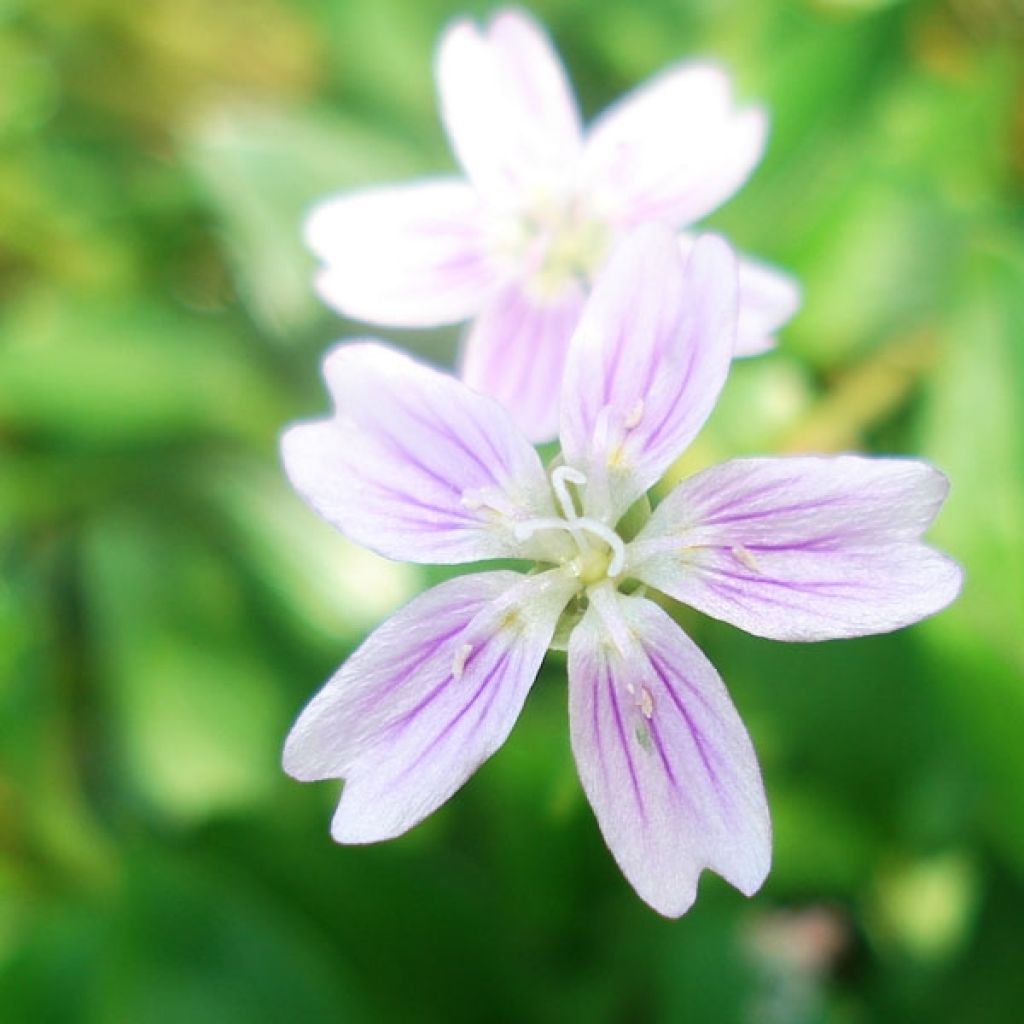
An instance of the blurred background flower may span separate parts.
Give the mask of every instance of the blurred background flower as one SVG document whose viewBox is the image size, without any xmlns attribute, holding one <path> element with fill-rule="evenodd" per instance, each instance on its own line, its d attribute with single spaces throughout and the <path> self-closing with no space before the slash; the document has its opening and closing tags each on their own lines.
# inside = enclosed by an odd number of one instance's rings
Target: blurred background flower
<svg viewBox="0 0 1024 1024">
<path fill-rule="evenodd" d="M 672 924 L 647 911 L 616 873 L 576 783 L 566 737 L 563 668 L 553 655 L 509 743 L 448 806 L 401 841 L 380 847 L 337 848 L 322 831 L 336 793 L 291 783 L 278 768 L 280 742 L 305 699 L 381 616 L 442 574 L 390 564 L 347 545 L 286 489 L 275 442 L 284 422 L 324 411 L 317 364 L 325 345 L 352 329 L 318 306 L 298 228 L 308 203 L 329 192 L 453 169 L 436 117 L 430 64 L 437 33 L 450 17 L 491 7 L 435 0 L 151 0 L 0 0 L 0 1014 L 5 1022 L 518 1021 L 1017 1021 L 1024 979 L 1015 965 L 1024 935 L 1024 340 L 1024 82 L 1024 13 L 1016 0 L 774 0 L 753 4 L 652 0 L 533 3 L 571 69 L 587 117 L 659 68 L 688 55 L 716 57 L 734 73 L 740 99 L 765 102 L 773 121 L 766 158 L 745 189 L 710 221 L 741 246 L 797 273 L 806 302 L 772 354 L 736 366 L 718 410 L 681 472 L 736 454 L 850 449 L 928 455 L 950 473 L 954 489 L 933 538 L 967 567 L 963 598 L 940 617 L 897 635 L 799 648 L 765 644 L 692 614 L 684 624 L 721 671 L 758 747 L 776 823 L 774 872 L 752 903 L 708 875 L 694 911 Z M 455 332 L 391 333 L 433 359 L 451 359 Z"/>
</svg>

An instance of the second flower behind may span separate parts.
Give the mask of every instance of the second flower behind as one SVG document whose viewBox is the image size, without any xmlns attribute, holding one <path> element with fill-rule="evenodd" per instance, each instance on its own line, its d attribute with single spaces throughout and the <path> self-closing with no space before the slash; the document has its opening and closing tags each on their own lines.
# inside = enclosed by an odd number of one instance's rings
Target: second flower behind
<svg viewBox="0 0 1024 1024">
<path fill-rule="evenodd" d="M 328 200 L 315 209 L 305 227 L 308 243 L 324 265 L 316 280 L 319 294 L 343 315 L 395 327 L 426 327 L 471 320 L 460 360 L 462 378 L 473 388 L 498 398 L 532 442 L 548 441 L 558 435 L 560 386 L 568 345 L 595 277 L 620 239 L 641 223 L 658 222 L 678 231 L 712 212 L 741 187 L 763 154 L 767 120 L 761 108 L 734 106 L 729 77 L 715 65 L 693 62 L 670 68 L 605 111 L 585 133 L 563 66 L 542 29 L 523 11 L 499 11 L 484 31 L 466 20 L 451 25 L 441 38 L 436 67 L 442 118 L 465 179 L 445 178 L 368 189 Z M 750 355 L 771 347 L 773 333 L 793 315 L 799 303 L 799 290 L 791 277 L 752 260 L 740 260 L 736 355 Z M 677 236 L 684 252 L 693 247 L 693 235 Z"/>
</svg>

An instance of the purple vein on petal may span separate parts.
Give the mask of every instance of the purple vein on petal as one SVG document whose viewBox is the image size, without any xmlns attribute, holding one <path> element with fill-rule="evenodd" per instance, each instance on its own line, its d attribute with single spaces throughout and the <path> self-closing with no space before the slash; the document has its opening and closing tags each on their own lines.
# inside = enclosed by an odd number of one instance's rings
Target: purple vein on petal
<svg viewBox="0 0 1024 1024">
<path fill-rule="evenodd" d="M 793 479 L 773 479 L 751 491 L 744 492 L 741 496 L 743 501 L 748 504 L 759 499 L 769 496 L 794 485 Z M 712 508 L 706 510 L 701 517 L 701 524 L 714 524 L 714 517 L 733 507 L 737 497 L 731 493 Z"/>
<path fill-rule="evenodd" d="M 472 526 L 478 526 L 478 520 L 473 517 L 466 511 L 460 508 L 452 507 L 447 508 L 430 502 L 379 481 L 372 481 L 371 486 L 381 493 L 381 495 L 426 511 L 461 520 Z M 424 525 L 423 520 L 409 519 L 407 525 Z M 400 518 L 389 511 L 389 519 Z"/>
<path fill-rule="evenodd" d="M 525 325 L 529 316 L 529 310 L 525 307 L 525 297 L 524 302 L 516 311 L 516 318 L 513 326 L 503 325 L 509 339 L 520 339 Z M 513 395 L 518 394 L 531 368 L 529 360 L 522 359 L 516 368 L 516 376 L 505 393 Z"/>
<path fill-rule="evenodd" d="M 511 648 L 506 648 L 499 658 L 486 674 L 470 698 L 457 714 L 447 722 L 441 730 L 416 757 L 413 761 L 404 768 L 396 781 L 406 778 L 449 736 L 455 727 L 475 704 L 498 672 L 504 668 L 510 656 Z M 430 700 L 444 687 L 453 685 L 451 678 L 447 676 L 442 684 L 432 692 Z M 489 703 L 484 713 L 490 708 Z M 496 686 L 491 690 L 498 690 Z M 493 703 L 494 696 L 490 699 Z"/>
<path fill-rule="evenodd" d="M 774 506 L 766 509 L 756 510 L 747 510 L 728 515 L 713 517 L 702 517 L 701 526 L 717 526 L 762 519 L 778 515 L 784 516 L 801 512 L 824 510 L 844 503 L 845 498 L 820 498 L 787 506 Z M 748 500 L 746 495 L 743 500 Z"/>
<path fill-rule="evenodd" d="M 467 628 L 461 622 L 458 626 L 438 637 L 432 638 L 430 645 L 425 651 L 418 652 L 413 664 L 403 667 L 394 679 L 390 680 L 386 687 L 367 696 L 366 704 L 375 704 L 382 699 L 386 699 L 410 679 L 413 674 L 420 671 L 444 644 L 454 639 Z M 412 708 L 407 711 L 390 725 L 389 729 L 400 729 L 419 713 L 436 695 L 440 688 L 439 686 Z"/>
<path fill-rule="evenodd" d="M 816 580 L 790 581 L 763 574 L 752 575 L 717 565 L 701 565 L 702 573 L 708 573 L 744 584 L 745 583 L 761 586 L 772 586 L 784 590 L 795 592 L 818 592 L 831 593 L 842 596 L 844 590 L 848 589 L 849 582 L 841 580 Z M 872 589 L 869 581 L 858 581 L 856 590 Z"/>
<path fill-rule="evenodd" d="M 647 818 L 646 811 L 629 742 L 626 736 L 618 703 L 614 690 L 614 685 L 610 673 L 606 673 L 605 678 L 608 697 L 620 744 L 628 766 L 633 791 L 641 818 L 646 822 Z"/>
<path fill-rule="evenodd" d="M 493 481 L 494 477 L 493 469 L 487 466 L 476 452 L 472 450 L 458 434 L 453 431 L 449 425 L 438 419 L 419 415 L 408 406 L 404 411 L 413 422 L 447 441 L 474 463 L 484 476 Z M 496 462 L 501 463 L 501 459 L 490 445 L 490 440 L 483 432 L 479 432 L 481 438 L 486 441 Z"/>
<path fill-rule="evenodd" d="M 441 476 L 435 471 L 410 454 L 408 450 L 393 437 L 378 435 L 375 439 L 385 447 L 400 461 L 406 462 L 421 472 L 450 493 L 459 494 L 460 490 L 455 484 Z"/>
<path fill-rule="evenodd" d="M 665 410 L 657 426 L 650 432 L 645 440 L 645 447 L 649 450 L 656 444 L 670 418 L 679 406 L 689 384 L 696 362 L 696 347 L 690 347 L 687 364 L 680 377 L 681 382 L 675 390 L 675 395 L 673 399 L 665 404 Z"/>
<path fill-rule="evenodd" d="M 667 694 L 685 723 L 703 764 L 716 791 L 721 792 L 718 775 L 712 764 L 701 732 L 680 700 L 669 680 L 664 668 L 648 655 L 649 662 L 660 680 Z M 686 680 L 678 677 L 690 693 L 696 695 L 707 709 L 707 703 L 704 697 Z"/>
<path fill-rule="evenodd" d="M 609 362 L 605 365 L 602 383 L 602 392 L 603 400 L 602 404 L 606 406 L 610 404 L 612 384 L 617 376 L 622 353 L 625 346 L 624 341 L 626 330 L 623 326 L 619 331 L 616 337 L 616 341 L 612 348 Z"/>
<path fill-rule="evenodd" d="M 663 743 L 655 718 L 652 716 L 645 724 L 660 758 L 672 788 L 683 796 Z"/>
</svg>

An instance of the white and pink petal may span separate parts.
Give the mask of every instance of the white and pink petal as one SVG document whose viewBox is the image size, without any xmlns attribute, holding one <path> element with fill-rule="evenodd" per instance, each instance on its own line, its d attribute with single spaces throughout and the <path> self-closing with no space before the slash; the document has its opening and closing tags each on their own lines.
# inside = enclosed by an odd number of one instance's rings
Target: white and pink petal
<svg viewBox="0 0 1024 1024">
<path fill-rule="evenodd" d="M 802 292 L 797 281 L 792 275 L 752 258 L 740 255 L 738 259 L 738 316 L 735 355 L 739 357 L 758 355 L 774 347 L 776 341 L 774 334 L 790 320 L 800 307 Z M 679 237 L 681 252 L 688 258 L 698 237 L 684 232 Z"/>
<path fill-rule="evenodd" d="M 423 593 L 378 628 L 304 709 L 287 738 L 283 760 L 285 771 L 303 781 L 344 777 L 345 784 L 332 827 L 332 836 L 341 843 L 367 843 L 392 838 L 412 827 L 445 802 L 506 739 L 519 714 L 549 644 L 557 620 L 571 592 L 572 582 L 556 571 L 529 577 L 501 570 L 456 578 Z"/>
<path fill-rule="evenodd" d="M 734 254 L 719 237 L 701 236 L 685 264 L 674 234 L 664 226 L 649 224 L 635 230 L 617 246 L 596 283 L 569 348 L 562 389 L 560 434 L 565 461 L 586 475 L 585 513 L 612 526 L 625 510 L 664 474 L 697 434 L 716 403 L 734 352 L 737 310 L 737 269 Z"/>
<path fill-rule="evenodd" d="M 323 370 L 337 410 L 333 418 L 294 425 L 282 438 L 282 455 L 286 471 L 295 489 L 316 511 L 354 541 L 390 558 L 425 563 L 455 563 L 505 557 L 532 557 L 531 541 L 522 542 L 514 536 L 517 521 L 554 516 L 551 490 L 538 455 L 498 403 L 467 388 L 461 382 L 382 344 L 354 343 L 336 347 L 326 358 Z"/>
<path fill-rule="evenodd" d="M 482 30 L 470 20 L 458 20 L 445 31 L 440 43 L 435 65 L 443 121 L 455 155 L 474 186 L 493 203 L 504 208 L 519 205 L 536 188 L 562 193 L 573 180 L 581 147 L 582 132 L 578 110 L 566 74 L 544 30 L 523 10 L 502 10 Z"/>
<path fill-rule="evenodd" d="M 461 378 L 472 388 L 493 397 L 511 414 L 524 434 L 534 443 L 543 443 L 556 438 L 559 426 L 559 399 L 565 359 L 570 339 L 578 323 L 584 300 L 583 289 L 571 283 L 561 295 L 547 299 L 535 298 L 522 284 L 516 282 L 507 285 L 495 295 L 470 327 L 465 340 L 461 360 Z"/>
<path fill-rule="evenodd" d="M 348 317 L 374 323 L 400 327 L 428 327 L 461 321 L 474 315 L 499 282 L 499 272 L 488 255 L 487 226 L 484 204 L 472 186 L 457 180 L 428 180 L 409 184 L 370 188 L 326 200 L 315 207 L 305 222 L 306 243 L 323 264 L 316 278 L 316 289 L 325 302 Z"/>
<path fill-rule="evenodd" d="M 930 465 L 916 460 L 845 456 L 736 459 L 704 471 L 681 483 L 660 505 L 629 548 L 627 571 L 634 577 L 680 601 L 756 635 L 787 641 L 812 641 L 872 634 L 898 629 L 941 610 L 957 596 L 963 576 L 957 563 L 920 540 L 946 497 L 948 480 Z"/>
<path fill-rule="evenodd" d="M 690 63 L 666 70 L 606 110 L 591 127 L 585 143 L 581 174 L 584 187 L 594 202 L 623 227 L 653 220 L 679 227 L 690 225 L 716 208 L 742 186 L 762 156 L 767 129 L 766 118 L 760 107 L 735 107 L 728 75 L 714 64 Z"/>
<path fill-rule="evenodd" d="M 571 636 L 569 648 L 570 723 L 572 746 L 580 778 L 610 851 L 636 892 L 657 911 L 672 918 L 685 913 L 696 897 L 698 875 L 708 867 L 748 896 L 754 894 L 768 873 L 771 855 L 771 826 L 758 764 L 749 736 L 714 667 L 662 609 L 642 597 L 621 597 L 609 591 L 590 608 Z"/>
</svg>

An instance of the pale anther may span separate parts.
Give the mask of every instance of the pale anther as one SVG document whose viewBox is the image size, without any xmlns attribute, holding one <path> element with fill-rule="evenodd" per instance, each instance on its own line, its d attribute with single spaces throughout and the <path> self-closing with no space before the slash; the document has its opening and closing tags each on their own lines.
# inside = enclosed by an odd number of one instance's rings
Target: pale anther
<svg viewBox="0 0 1024 1024">
<path fill-rule="evenodd" d="M 485 511 L 501 519 L 509 518 L 514 511 L 507 495 L 495 487 L 483 487 L 464 490 L 460 497 L 460 504 L 466 509 L 477 512 Z"/>
<path fill-rule="evenodd" d="M 625 429 L 630 430 L 638 426 L 642 419 L 645 409 L 644 399 L 639 398 L 624 418 L 623 425 Z"/>
<path fill-rule="evenodd" d="M 742 545 L 735 545 L 730 550 L 734 557 L 750 570 L 758 574 L 762 574 L 762 568 L 751 551 Z"/>
<path fill-rule="evenodd" d="M 643 685 L 640 690 L 639 707 L 643 716 L 648 720 L 652 718 L 654 706 L 652 693 Z"/>
<path fill-rule="evenodd" d="M 473 645 L 465 643 L 457 648 L 453 657 L 451 674 L 453 681 L 457 682 L 462 678 L 467 660 L 473 649 Z"/>
</svg>

